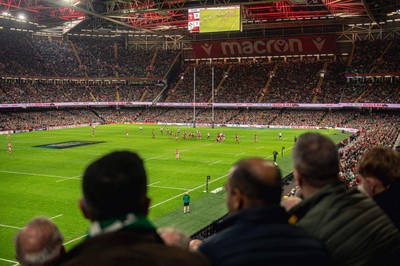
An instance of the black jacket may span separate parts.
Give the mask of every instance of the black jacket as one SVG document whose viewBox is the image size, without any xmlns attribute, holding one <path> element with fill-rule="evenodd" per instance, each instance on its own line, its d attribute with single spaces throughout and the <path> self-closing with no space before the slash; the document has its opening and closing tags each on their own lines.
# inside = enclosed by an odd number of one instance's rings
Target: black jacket
<svg viewBox="0 0 400 266">
<path fill-rule="evenodd" d="M 392 183 L 388 189 L 383 192 L 376 195 L 373 198 L 375 201 L 387 215 L 392 221 L 396 227 L 400 230 L 400 180 L 397 180 Z"/>
<path fill-rule="evenodd" d="M 200 254 L 193 253 L 179 248 L 166 246 L 158 235 L 155 230 L 143 229 L 123 229 L 118 231 L 110 233 L 106 233 L 86 240 L 74 248 L 63 257 L 60 264 L 64 266 L 80 265 L 85 266 L 91 265 L 102 266 L 119 265 L 123 266 L 127 265 L 144 266 L 194 265 L 199 266 L 210 265 L 205 257 Z"/>
<path fill-rule="evenodd" d="M 228 265 L 251 265 L 251 266 L 264 265 L 330 265 L 330 257 L 323 245 L 319 240 L 311 236 L 300 228 L 288 224 L 288 217 L 284 209 L 278 206 L 263 206 L 243 210 L 232 215 L 222 222 L 221 226 L 225 228 L 214 236 L 208 239 L 200 246 L 199 250 L 208 257 L 212 264 L 221 266 Z"/>
</svg>

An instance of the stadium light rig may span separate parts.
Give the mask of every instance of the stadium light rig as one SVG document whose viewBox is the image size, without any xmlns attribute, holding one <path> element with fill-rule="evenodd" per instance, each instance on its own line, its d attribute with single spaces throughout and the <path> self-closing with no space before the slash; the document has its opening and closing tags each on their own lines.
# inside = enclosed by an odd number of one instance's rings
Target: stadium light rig
<svg viewBox="0 0 400 266">
<path fill-rule="evenodd" d="M 18 13 L 18 19 L 22 20 L 26 20 L 26 18 L 25 14 L 20 13 L 19 15 Z"/>
</svg>

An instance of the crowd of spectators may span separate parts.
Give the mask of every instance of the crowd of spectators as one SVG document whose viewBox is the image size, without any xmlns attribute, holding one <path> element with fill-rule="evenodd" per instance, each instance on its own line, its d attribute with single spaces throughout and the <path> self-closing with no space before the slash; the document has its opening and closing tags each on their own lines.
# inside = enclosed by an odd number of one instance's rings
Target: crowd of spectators
<svg viewBox="0 0 400 266">
<path fill-rule="evenodd" d="M 399 72 L 400 68 L 396 59 L 399 55 L 399 51 L 400 39 L 387 39 L 385 40 L 365 40 L 356 42 L 356 50 L 353 58 L 352 63 L 348 70 L 349 73 L 378 73 Z"/>
<path fill-rule="evenodd" d="M 116 44 L 118 47 L 118 59 L 117 70 L 120 77 L 146 77 L 149 65 L 151 64 L 151 60 L 155 51 L 135 50 L 131 48 L 126 48 L 121 41 Z"/>
<path fill-rule="evenodd" d="M 357 173 L 357 163 L 363 153 L 376 146 L 381 146 L 385 147 L 392 148 L 398 136 L 398 128 L 388 125 L 385 122 L 382 127 L 376 128 L 370 130 L 364 131 L 365 132 L 348 138 L 348 139 L 342 142 L 342 146 L 344 146 L 340 151 L 340 170 L 339 174 L 341 179 L 350 187 L 357 186 L 360 184 L 360 178 Z M 399 122 L 399 120 L 394 118 L 392 122 Z"/>
<path fill-rule="evenodd" d="M 153 77 L 163 78 L 167 73 L 173 62 L 177 56 L 179 51 L 173 50 L 157 50 L 157 55 L 154 62 L 152 67 L 151 68 L 150 76 Z"/>
<path fill-rule="evenodd" d="M 45 111 L 39 110 L 27 111 L 5 112 L 0 113 L 0 130 L 30 130 L 45 129 L 49 127 L 63 126 L 84 124 L 97 123 L 102 122 L 102 119 L 98 117 L 95 113 L 89 110 L 81 109 L 73 109 L 61 110 L 54 109 Z"/>
<path fill-rule="evenodd" d="M 69 43 L 60 39 L 56 39 L 39 37 L 36 37 L 28 39 L 31 43 L 34 48 L 40 55 L 42 57 L 50 76 L 71 77 L 81 77 L 84 75 L 83 70 L 79 68 L 79 64 Z"/>
<path fill-rule="evenodd" d="M 323 117 L 326 112 L 324 111 L 308 111 L 290 110 L 286 110 L 276 117 L 276 119 L 270 124 L 273 125 L 296 126 L 318 126 Z"/>
<path fill-rule="evenodd" d="M 214 109 L 214 123 L 217 124 L 223 124 L 234 123 L 234 122 L 238 116 L 243 110 L 237 109 Z M 212 110 L 208 108 L 206 109 L 199 109 L 199 110 L 196 115 L 196 122 L 199 123 L 211 123 L 213 119 L 212 118 Z"/>
<path fill-rule="evenodd" d="M 285 62 L 280 64 L 277 70 L 273 75 L 272 81 L 267 91 L 265 91 L 263 100 L 264 102 L 279 103 L 311 103 L 315 86 L 316 87 L 319 77 L 319 73 L 323 65 L 323 61 L 316 61 L 313 59 L 305 59 L 301 61 L 296 60 Z"/>
<path fill-rule="evenodd" d="M 139 101 L 144 92 L 144 91 L 142 88 L 129 86 L 120 85 L 116 87 L 120 97 L 120 101 Z"/>
<path fill-rule="evenodd" d="M 64 102 L 116 102 L 118 99 L 117 95 L 119 95 L 119 101 L 149 101 L 153 101 L 156 96 L 161 92 L 162 87 L 154 85 L 120 84 L 81 84 L 74 82 L 65 82 L 57 84 L 49 82 L 0 82 L 0 103 L 41 103 Z"/>
<path fill-rule="evenodd" d="M 379 59 L 390 42 L 389 40 L 376 40 L 372 41 L 368 40 L 364 40 L 356 42 L 356 48 L 350 68 L 348 71 L 354 73 L 370 73 L 374 64 L 377 63 L 378 59 Z"/>
<path fill-rule="evenodd" d="M 38 76 L 47 75 L 53 72 L 50 72 L 45 63 L 44 59 L 40 57 L 38 53 L 30 44 L 26 35 L 22 33 L 11 34 L 4 31 L 0 31 L 0 74 L 17 75 L 23 75 Z"/>
<path fill-rule="evenodd" d="M 134 109 L 118 109 L 112 108 L 114 109 L 108 108 L 98 108 L 94 110 L 93 110 L 101 119 L 107 123 L 117 123 L 119 124 L 132 122 L 138 120 L 138 118 L 143 110 L 142 108 Z"/>
<path fill-rule="evenodd" d="M 70 41 L 74 44 L 81 61 L 81 65 L 80 68 L 87 72 L 88 76 L 93 77 L 115 77 L 116 67 L 116 61 L 115 61 L 113 45 L 114 45 L 114 40 L 110 39 L 98 38 L 71 38 Z"/>
<path fill-rule="evenodd" d="M 399 90 L 400 82 L 397 80 L 392 81 L 390 80 L 383 80 L 372 83 L 367 83 L 364 87 L 364 92 L 358 100 L 358 102 L 367 103 L 400 103 L 400 95 Z"/>
<path fill-rule="evenodd" d="M 184 75 L 179 76 L 179 85 L 170 84 L 171 88 L 167 93 L 166 102 L 193 102 L 193 70 L 196 66 L 196 102 L 208 102 L 211 98 L 211 66 L 215 69 L 214 85 L 215 91 L 215 102 L 257 102 L 260 95 L 264 95 L 263 102 L 310 103 L 315 95 L 318 103 L 359 102 L 399 103 L 398 81 L 390 79 L 351 79 L 347 81 L 344 76 L 346 63 L 339 59 L 335 62 L 329 62 L 329 66 L 324 76 L 321 88 L 315 88 L 324 62 L 311 58 L 300 60 L 295 59 L 280 63 L 276 73 L 271 72 L 273 63 L 259 62 L 255 63 L 243 61 L 243 63 L 186 65 L 182 69 Z M 91 77 L 164 77 L 179 51 L 167 50 L 147 51 L 135 50 L 127 46 L 121 38 L 71 38 L 70 41 L 59 39 L 29 36 L 22 33 L 11 33 L 3 31 L 0 34 L 0 44 L 3 48 L 0 52 L 0 74 L 39 76 L 82 77 L 85 72 Z M 374 72 L 398 71 L 396 55 L 400 41 L 396 39 L 380 41 L 361 41 L 357 43 L 352 69 L 360 69 L 373 68 Z M 117 98 L 116 93 L 106 86 L 93 85 L 81 92 L 75 92 L 73 98 L 66 95 L 57 96 L 53 93 L 41 96 L 21 95 L 20 90 L 26 90 L 12 84 L 10 92 L 2 93 L 3 102 L 28 102 L 32 100 L 38 102 L 78 100 L 93 101 L 93 97 L 83 96 L 88 89 L 94 92 L 96 101 L 112 101 Z M 161 90 L 147 87 L 143 90 L 120 89 L 120 101 L 139 100 L 144 94 L 145 101 L 152 101 Z M 53 89 L 52 85 L 32 85 L 28 89 L 40 95 L 43 87 Z M 262 90 L 270 75 L 272 78 L 268 90 Z M 80 66 L 71 46 L 75 46 L 81 61 Z M 0 88 L 7 90 L 8 85 L 0 84 Z M 233 65 L 231 71 L 227 71 L 229 64 Z M 384 54 L 385 47 L 390 47 Z M 56 85 L 61 88 L 66 85 Z M 67 88 L 67 95 L 71 91 Z M 218 87 L 219 82 L 223 85 Z"/>
<path fill-rule="evenodd" d="M 400 55 L 400 39 L 395 39 L 391 41 L 389 49 L 386 52 L 382 58 L 382 60 L 377 60 L 376 64 L 376 68 L 374 72 L 382 73 L 393 72 L 398 72 L 400 71 L 400 67 L 397 59 Z"/>
<path fill-rule="evenodd" d="M 257 102 L 260 91 L 263 89 L 268 79 L 268 73 L 273 69 L 273 64 L 263 63 L 252 63 L 248 64 L 235 64 L 230 71 L 226 76 L 224 81 L 220 89 L 215 92 L 215 102 L 247 102 L 252 103 Z"/>
<path fill-rule="evenodd" d="M 145 77 L 149 74 L 150 77 L 164 77 L 176 56 L 178 51 L 169 50 L 167 51 L 154 51 L 134 50 L 132 47 L 125 45 L 125 40 L 116 38 L 98 38 L 88 37 L 64 39 L 34 36 L 23 34 L 25 33 L 0 31 L 0 45 L 2 48 L 0 52 L 0 74 L 16 75 L 58 77 L 84 77 L 85 73 L 90 77 Z M 74 53 L 73 45 L 81 61 L 80 64 L 77 57 Z M 152 60 L 154 53 L 157 53 L 153 65 Z"/>
<path fill-rule="evenodd" d="M 283 110 L 269 110 L 249 109 L 243 109 L 237 112 L 239 113 L 227 122 L 238 125 L 240 124 L 249 125 L 272 125 L 274 120 L 278 118 L 281 114 Z"/>
<path fill-rule="evenodd" d="M 181 75 L 178 80 L 179 84 L 175 87 L 168 91 L 168 95 L 166 99 L 167 102 L 193 102 L 194 98 L 194 90 L 195 94 L 196 102 L 207 102 L 211 99 L 212 93 L 212 67 L 214 67 L 214 83 L 215 95 L 219 94 L 217 87 L 220 82 L 223 78 L 226 73 L 227 67 L 226 65 L 216 64 L 211 65 L 209 64 L 201 64 L 199 65 L 188 65 L 184 66 L 185 71 L 184 75 Z M 195 78 L 195 85 L 194 82 L 194 76 Z"/>
<path fill-rule="evenodd" d="M 188 108 L 182 109 L 170 108 L 166 109 L 162 108 L 151 109 L 149 108 L 143 113 L 143 117 L 141 119 L 147 122 L 159 122 L 170 123 L 168 122 L 175 123 L 193 123 L 193 109 Z"/>
<path fill-rule="evenodd" d="M 395 115 L 396 111 L 382 111 L 362 110 L 358 111 L 340 110 L 333 110 L 328 112 L 328 113 L 319 124 L 320 126 L 335 127 L 344 127 L 368 130 L 374 129 L 383 126 L 393 126 L 400 125 L 400 118 Z"/>
<path fill-rule="evenodd" d="M 400 120 L 395 111 L 341 110 L 323 111 L 278 109 L 264 110 L 256 109 L 214 109 L 214 124 L 221 124 L 247 125 L 296 126 L 342 127 L 347 128 L 353 128 L 361 130 L 373 130 L 383 127 L 395 127 L 400 124 Z M 118 109 L 105 107 L 103 108 L 94 108 L 90 110 L 84 109 L 65 109 L 66 112 L 70 114 L 65 116 L 69 124 L 73 124 L 73 114 L 78 111 L 79 117 L 76 117 L 76 124 L 84 123 L 93 123 L 101 120 L 107 123 L 142 122 L 149 122 L 154 123 L 158 122 L 173 123 L 193 123 L 193 108 L 165 108 L 161 107 L 141 108 L 122 108 Z M 30 112 L 22 112 L 4 111 L 2 121 L 3 128 L 7 127 L 11 128 L 22 129 L 26 128 L 23 121 L 21 127 L 13 122 L 12 125 L 7 125 L 10 118 L 16 116 L 16 121 L 20 114 L 29 114 Z M 209 108 L 198 108 L 196 111 L 196 123 L 212 123 L 212 110 Z M 46 126 L 61 125 L 64 118 L 59 119 L 49 124 L 49 119 L 53 118 L 62 112 L 61 110 L 47 110 L 42 113 L 46 115 L 56 115 L 50 116 L 42 124 Z M 34 128 L 35 120 L 41 119 L 39 114 L 32 122 L 29 126 Z M 88 118 L 94 118 L 93 122 Z M 35 111 L 37 114 L 41 111 Z M 22 120 L 27 120 L 22 117 Z M 83 116 L 85 119 L 81 120 Z"/>
<path fill-rule="evenodd" d="M 313 91 L 316 95 L 318 103 L 339 103 L 341 100 L 342 94 L 345 93 L 346 84 L 346 80 L 344 76 L 345 70 L 345 64 L 339 60 L 335 62 L 330 62 L 327 70 L 324 74 L 323 81 L 319 90 L 320 91 Z"/>
</svg>

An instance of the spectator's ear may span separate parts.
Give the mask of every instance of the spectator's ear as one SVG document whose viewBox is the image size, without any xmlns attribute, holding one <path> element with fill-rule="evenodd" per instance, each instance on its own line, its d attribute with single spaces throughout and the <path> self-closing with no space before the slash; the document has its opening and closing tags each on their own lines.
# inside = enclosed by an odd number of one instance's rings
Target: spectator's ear
<svg viewBox="0 0 400 266">
<path fill-rule="evenodd" d="M 233 188 L 232 192 L 231 197 L 232 210 L 237 211 L 243 209 L 243 208 L 245 204 L 245 197 L 243 193 L 237 188 Z"/>
<path fill-rule="evenodd" d="M 86 204 L 85 200 L 83 199 L 85 198 L 81 198 L 78 203 L 79 203 L 79 207 L 81 211 L 85 218 L 91 220 L 91 216 Z"/>
<path fill-rule="evenodd" d="M 362 182 L 364 190 L 371 196 L 373 196 L 385 190 L 384 185 L 380 182 L 381 181 L 373 176 L 367 176 L 362 179 Z"/>
<path fill-rule="evenodd" d="M 302 188 L 303 182 L 303 181 L 296 168 L 295 167 L 293 174 L 296 181 L 300 188 L 301 186 Z"/>
</svg>

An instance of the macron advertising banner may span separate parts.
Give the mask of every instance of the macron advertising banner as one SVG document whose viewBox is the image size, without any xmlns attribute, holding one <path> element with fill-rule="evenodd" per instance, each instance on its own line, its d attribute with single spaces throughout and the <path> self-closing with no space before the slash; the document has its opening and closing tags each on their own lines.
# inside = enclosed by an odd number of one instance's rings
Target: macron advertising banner
<svg viewBox="0 0 400 266">
<path fill-rule="evenodd" d="M 192 46 L 196 58 L 215 58 L 238 57 L 267 56 L 301 55 L 314 54 L 329 54 L 336 53 L 336 37 L 333 35 L 323 35 L 319 36 L 290 37 L 286 38 L 271 38 L 253 39 L 237 40 L 215 41 L 208 41 L 192 42 Z"/>
</svg>

